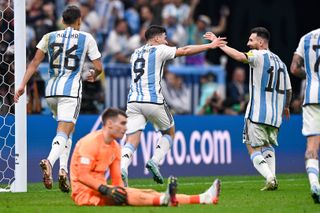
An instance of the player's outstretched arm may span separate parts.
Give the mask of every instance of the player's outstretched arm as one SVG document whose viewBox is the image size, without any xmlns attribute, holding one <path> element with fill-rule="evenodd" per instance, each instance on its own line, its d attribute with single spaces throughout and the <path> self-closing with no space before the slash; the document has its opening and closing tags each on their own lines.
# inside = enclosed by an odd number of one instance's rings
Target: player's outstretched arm
<svg viewBox="0 0 320 213">
<path fill-rule="evenodd" d="M 305 78 L 306 77 L 306 73 L 304 67 L 304 62 L 303 58 L 299 55 L 298 54 L 294 54 L 290 68 L 292 74 L 296 76 L 301 78 Z"/>
<path fill-rule="evenodd" d="M 24 94 L 26 85 L 32 76 L 37 70 L 40 63 L 41 63 L 45 56 L 45 53 L 38 49 L 33 59 L 30 64 L 29 64 L 25 73 L 22 81 L 19 87 L 16 91 L 14 97 L 14 101 L 17 103 L 19 99 L 20 96 Z"/>
<path fill-rule="evenodd" d="M 247 62 L 247 58 L 245 54 L 244 53 L 237 50 L 226 45 L 224 45 L 219 48 L 227 54 L 227 55 L 236 60 L 242 62 Z M 216 39 L 219 39 L 211 32 L 207 32 L 202 36 L 206 39 L 213 41 Z"/>
<path fill-rule="evenodd" d="M 213 49 L 224 46 L 227 44 L 224 37 L 222 38 L 218 38 L 214 40 L 210 43 L 209 44 L 195 45 L 190 45 L 182 47 L 177 49 L 176 52 L 175 56 L 177 57 L 184 56 L 192 55 L 209 50 L 209 49 Z"/>
</svg>

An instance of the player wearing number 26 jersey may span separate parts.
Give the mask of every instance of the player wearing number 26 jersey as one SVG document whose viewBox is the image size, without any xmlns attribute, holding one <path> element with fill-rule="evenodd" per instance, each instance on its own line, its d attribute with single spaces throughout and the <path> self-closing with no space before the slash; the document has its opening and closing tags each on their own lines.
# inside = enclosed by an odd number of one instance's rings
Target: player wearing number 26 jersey
<svg viewBox="0 0 320 213">
<path fill-rule="evenodd" d="M 166 35 L 166 29 L 160 26 L 150 26 L 145 33 L 147 44 L 135 50 L 131 57 L 131 71 L 132 79 L 128 96 L 127 113 L 128 117 L 127 142 L 122 150 L 122 157 L 121 161 L 122 177 L 126 185 L 127 184 L 128 168 L 131 162 L 133 153 L 139 144 L 141 132 L 145 127 L 147 120 L 151 122 L 157 130 L 161 131 L 162 137 L 158 140 L 155 152 L 153 156 L 147 163 L 146 167 L 153 176 L 153 179 L 158 183 L 162 184 L 164 179 L 161 174 L 158 166 L 163 159 L 173 143 L 174 131 L 175 131 L 173 118 L 168 109 L 161 91 L 161 81 L 163 73 L 163 69 L 166 61 L 176 57 L 196 54 L 204 51 L 218 47 L 227 43 L 221 38 L 214 39 L 210 44 L 196 45 L 192 45 L 179 48 L 167 46 Z"/>
<path fill-rule="evenodd" d="M 306 78 L 306 84 L 303 107 L 303 125 L 302 132 L 307 138 L 307 145 L 305 155 L 305 164 L 311 188 L 311 195 L 315 203 L 320 203 L 319 169 L 318 152 L 320 144 L 320 71 L 320 28 L 308 33 L 301 38 L 297 49 L 294 54 L 291 66 L 291 72 L 298 77 Z"/>
<path fill-rule="evenodd" d="M 63 13 L 63 23 L 66 29 L 59 31 L 55 31 L 44 35 L 38 44 L 36 53 L 32 61 L 28 66 L 23 79 L 14 97 L 16 103 L 20 97 L 24 92 L 24 88 L 31 77 L 35 72 L 47 53 L 49 61 L 49 70 L 50 78 L 47 83 L 45 95 L 48 104 L 58 124 L 56 135 L 52 141 L 52 147 L 48 157 L 40 161 L 40 166 L 43 173 L 43 181 L 44 185 L 47 189 L 51 189 L 53 184 L 52 175 L 52 168 L 59 157 L 60 167 L 58 181 L 59 179 L 59 188 L 64 192 L 69 192 L 70 188 L 68 181 L 68 160 L 72 143 L 72 133 L 80 111 L 81 102 L 82 84 L 81 74 L 84 61 L 87 55 L 92 62 L 95 69 L 90 72 L 88 77 L 88 81 L 94 81 L 102 70 L 102 64 L 100 59 L 101 55 L 98 50 L 96 42 L 90 34 L 79 31 L 81 20 L 81 16 L 80 9 L 75 6 L 68 6 Z"/>
<path fill-rule="evenodd" d="M 252 50 L 244 53 L 228 46 L 220 47 L 225 53 L 236 60 L 246 63 L 249 63 L 250 67 L 249 89 L 250 97 L 245 117 L 245 122 L 243 134 L 243 141 L 246 145 L 252 162 L 257 171 L 266 179 L 266 183 L 262 190 L 276 190 L 278 186 L 275 170 L 275 152 L 271 144 L 278 145 L 277 141 L 278 129 L 281 124 L 283 110 L 288 119 L 290 114 L 289 107 L 292 93 L 290 80 L 286 66 L 279 57 L 269 50 L 269 45 L 270 33 L 265 27 L 257 27 L 252 29 L 247 46 Z M 211 33 L 208 33 L 204 36 L 210 40 L 216 37 Z"/>
<path fill-rule="evenodd" d="M 91 34 L 84 32 L 78 31 L 68 26 L 66 29 L 49 33 L 43 36 L 40 42 L 38 43 L 37 48 L 48 54 L 49 60 L 49 71 L 50 79 L 47 84 L 46 91 L 46 97 L 62 96 L 67 97 L 81 97 L 82 85 L 81 76 L 82 68 L 87 54 L 90 60 L 100 59 L 101 55 L 98 50 L 97 45 Z"/>
</svg>

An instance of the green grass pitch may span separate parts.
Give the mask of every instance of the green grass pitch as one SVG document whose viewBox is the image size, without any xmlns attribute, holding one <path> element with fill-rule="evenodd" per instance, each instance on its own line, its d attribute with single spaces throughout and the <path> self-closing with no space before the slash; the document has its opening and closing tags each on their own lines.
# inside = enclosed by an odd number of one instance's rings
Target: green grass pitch
<svg viewBox="0 0 320 213">
<path fill-rule="evenodd" d="M 216 177 L 221 179 L 222 185 L 221 194 L 218 205 L 181 205 L 177 208 L 171 207 L 131 207 L 127 206 L 123 207 L 81 207 L 74 205 L 69 194 L 61 193 L 58 189 L 57 182 L 52 190 L 45 190 L 41 183 L 28 184 L 28 193 L 0 193 L 0 212 L 53 212 L 57 213 L 72 212 L 124 212 L 128 213 L 135 212 L 146 212 L 150 213 L 157 212 L 168 212 L 172 213 L 177 212 L 181 213 L 190 212 L 196 213 L 203 212 L 221 212 L 225 213 L 256 212 L 261 213 L 268 212 L 320 212 L 320 205 L 313 203 L 310 194 L 309 185 L 306 174 L 283 174 L 278 176 L 279 184 L 279 189 L 275 191 L 260 192 L 260 188 L 264 185 L 263 179 L 259 176 L 222 176 Z M 196 194 L 205 191 L 212 183 L 214 177 L 178 177 L 179 185 L 178 187 L 179 193 L 190 194 Z M 165 191 L 165 185 L 162 186 L 154 184 L 151 179 L 133 179 L 129 182 L 131 186 L 137 188 L 152 188 L 159 191 Z"/>
</svg>

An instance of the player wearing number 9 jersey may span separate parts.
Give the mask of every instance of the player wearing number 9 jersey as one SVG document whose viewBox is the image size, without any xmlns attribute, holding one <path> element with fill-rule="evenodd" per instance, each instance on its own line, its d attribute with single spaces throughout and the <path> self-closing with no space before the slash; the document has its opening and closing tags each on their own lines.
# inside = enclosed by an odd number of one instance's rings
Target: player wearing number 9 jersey
<svg viewBox="0 0 320 213">
<path fill-rule="evenodd" d="M 24 92 L 24 88 L 31 77 L 37 70 L 38 66 L 45 57 L 45 54 L 48 54 L 49 64 L 49 72 L 50 78 L 47 83 L 45 95 L 52 112 L 58 123 L 57 132 L 52 142 L 52 147 L 47 159 L 41 160 L 40 164 L 43 174 L 43 182 L 46 188 L 52 189 L 52 168 L 58 157 L 60 162 L 59 179 L 59 187 L 63 192 L 67 192 L 71 189 L 68 183 L 68 160 L 72 142 L 71 137 L 80 109 L 81 102 L 82 84 L 81 74 L 84 61 L 87 55 L 94 65 L 95 70 L 88 75 L 88 80 L 93 82 L 102 70 L 102 64 L 100 60 L 101 55 L 98 50 L 96 42 L 90 34 L 79 31 L 81 20 L 80 8 L 73 6 L 68 6 L 63 13 L 63 22 L 65 29 L 60 31 L 56 31 L 46 34 L 37 45 L 38 49 L 33 59 L 27 69 L 21 84 L 15 94 L 14 98 L 16 102 Z"/>
<path fill-rule="evenodd" d="M 294 54 L 291 66 L 291 72 L 298 77 L 306 78 L 306 86 L 303 107 L 303 127 L 302 132 L 307 138 L 307 145 L 305 155 L 305 164 L 311 188 L 311 194 L 315 203 L 320 203 L 320 195 L 319 172 L 319 165 L 318 156 L 320 141 L 320 74 L 319 70 L 320 56 L 320 28 L 308 33 L 301 38 L 297 49 Z"/>
<path fill-rule="evenodd" d="M 266 180 L 266 184 L 261 190 L 275 190 L 278 186 L 275 173 L 275 152 L 271 144 L 278 145 L 277 141 L 278 129 L 281 125 L 283 111 L 288 119 L 290 114 L 289 107 L 292 93 L 290 80 L 286 66 L 279 57 L 269 50 L 269 44 L 270 34 L 268 30 L 262 27 L 252 28 L 247 46 L 252 50 L 246 53 L 241 52 L 228 46 L 220 47 L 225 53 L 236 60 L 246 63 L 249 63 L 250 67 L 249 89 L 250 97 L 246 112 L 243 136 L 243 141 L 246 145 L 250 155 L 253 165 L 257 170 Z M 216 37 L 211 33 L 207 33 L 204 38 L 213 39 Z"/>
<path fill-rule="evenodd" d="M 147 120 L 151 122 L 157 130 L 161 131 L 162 136 L 158 141 L 153 157 L 148 161 L 146 167 L 153 176 L 153 179 L 158 183 L 163 184 L 163 179 L 158 166 L 165 156 L 171 147 L 174 136 L 174 122 L 172 116 L 169 111 L 161 92 L 161 81 L 163 73 L 163 68 L 166 61 L 176 57 L 196 54 L 201 52 L 221 46 L 226 44 L 223 38 L 214 39 L 211 43 L 200 45 L 191 45 L 179 48 L 167 46 L 166 35 L 166 29 L 160 26 L 150 26 L 145 33 L 147 44 L 135 50 L 131 57 L 131 73 L 132 77 L 128 99 L 127 110 L 128 120 L 127 141 L 122 151 L 121 167 L 122 171 L 122 178 L 127 185 L 128 171 L 128 167 L 132 160 L 132 156 L 140 142 L 141 131 L 144 130 Z"/>
</svg>

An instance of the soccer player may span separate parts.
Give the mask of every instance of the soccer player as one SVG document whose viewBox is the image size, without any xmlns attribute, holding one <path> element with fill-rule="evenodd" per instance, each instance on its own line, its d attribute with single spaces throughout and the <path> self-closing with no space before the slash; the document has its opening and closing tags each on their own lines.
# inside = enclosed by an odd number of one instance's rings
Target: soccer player
<svg viewBox="0 0 320 213">
<path fill-rule="evenodd" d="M 70 188 L 68 181 L 68 160 L 72 142 L 71 137 L 80 110 L 82 93 L 82 79 L 81 77 L 83 64 L 86 56 L 91 60 L 95 68 L 89 72 L 88 80 L 93 82 L 102 70 L 101 55 L 99 51 L 95 40 L 90 34 L 78 31 L 81 23 L 81 16 L 79 8 L 75 6 L 68 6 L 63 13 L 63 23 L 65 26 L 65 30 L 55 31 L 44 35 L 38 44 L 36 53 L 32 61 L 28 66 L 23 79 L 15 94 L 14 98 L 17 103 L 20 96 L 24 93 L 26 84 L 34 73 L 37 71 L 39 65 L 44 58 L 46 53 L 48 53 L 49 63 L 49 70 L 50 78 L 47 84 L 45 92 L 46 99 L 54 116 L 58 123 L 56 135 L 53 140 L 51 150 L 47 159 L 41 160 L 40 164 L 43 174 L 43 181 L 44 185 L 47 189 L 51 189 L 53 184 L 52 175 L 52 168 L 59 157 L 60 162 L 59 179 L 59 188 L 64 192 L 69 192 Z"/>
<path fill-rule="evenodd" d="M 302 131 L 303 135 L 307 137 L 307 142 L 305 156 L 305 164 L 311 188 L 311 194 L 315 203 L 320 203 L 319 167 L 319 163 L 318 156 L 320 140 L 320 76 L 319 72 L 320 52 L 320 28 L 308 33 L 301 38 L 298 46 L 292 60 L 291 69 L 292 74 L 302 78 L 306 78 L 306 86 L 303 107 L 303 126 Z"/>
<path fill-rule="evenodd" d="M 162 133 L 162 137 L 158 140 L 155 152 L 152 158 L 148 160 L 146 167 L 152 174 L 154 180 L 161 185 L 164 181 L 159 169 L 159 165 L 172 145 L 175 131 L 174 121 L 172 116 L 169 111 L 161 91 L 161 83 L 163 72 L 163 68 L 166 61 L 176 57 L 192 55 L 211 49 L 213 49 L 226 44 L 223 38 L 218 38 L 208 44 L 196 45 L 191 45 L 179 48 L 167 46 L 166 33 L 165 27 L 154 25 L 146 29 L 145 36 L 147 44 L 135 50 L 130 59 L 131 65 L 131 73 L 132 77 L 128 99 L 127 109 L 128 121 L 127 141 L 122 151 L 122 158 L 121 162 L 122 176 L 126 186 L 128 181 L 128 167 L 132 160 L 132 156 L 140 142 L 141 131 L 143 131 L 147 122 L 150 121 L 156 129 Z"/>
<path fill-rule="evenodd" d="M 247 45 L 251 50 L 245 53 L 239 51 L 226 45 L 226 46 L 219 48 L 233 59 L 250 65 L 249 92 L 250 97 L 245 116 L 245 120 L 243 136 L 243 141 L 246 145 L 252 162 L 257 171 L 266 179 L 266 185 L 260 190 L 276 190 L 278 187 L 278 182 L 276 178 L 275 157 L 275 151 L 272 145 L 278 146 L 277 137 L 280 126 L 282 122 L 282 117 L 283 113 L 289 120 L 290 114 L 289 108 L 292 92 L 290 80 L 286 65 L 281 60 L 278 56 L 269 50 L 270 33 L 265 27 L 257 27 L 252 29 Z M 214 33 L 207 33 L 204 37 L 208 39 L 215 39 Z"/>
<path fill-rule="evenodd" d="M 150 189 L 146 189 L 124 188 L 120 169 L 121 151 L 120 146 L 115 139 L 121 139 L 125 134 L 127 127 L 127 116 L 125 112 L 118 109 L 110 108 L 103 112 L 102 117 L 103 128 L 87 135 L 79 140 L 76 145 L 71 159 L 70 172 L 72 191 L 71 197 L 77 205 L 122 205 L 145 206 L 151 206 L 168 205 L 177 206 L 178 203 L 183 204 L 217 204 L 220 191 L 220 180 L 216 179 L 207 191 L 198 195 L 192 195 L 176 194 L 177 190 L 177 178 L 169 176 L 167 190 L 165 193 L 160 193 Z M 106 171 L 110 172 L 111 181 L 111 185 L 108 185 L 105 176 Z"/>
</svg>

